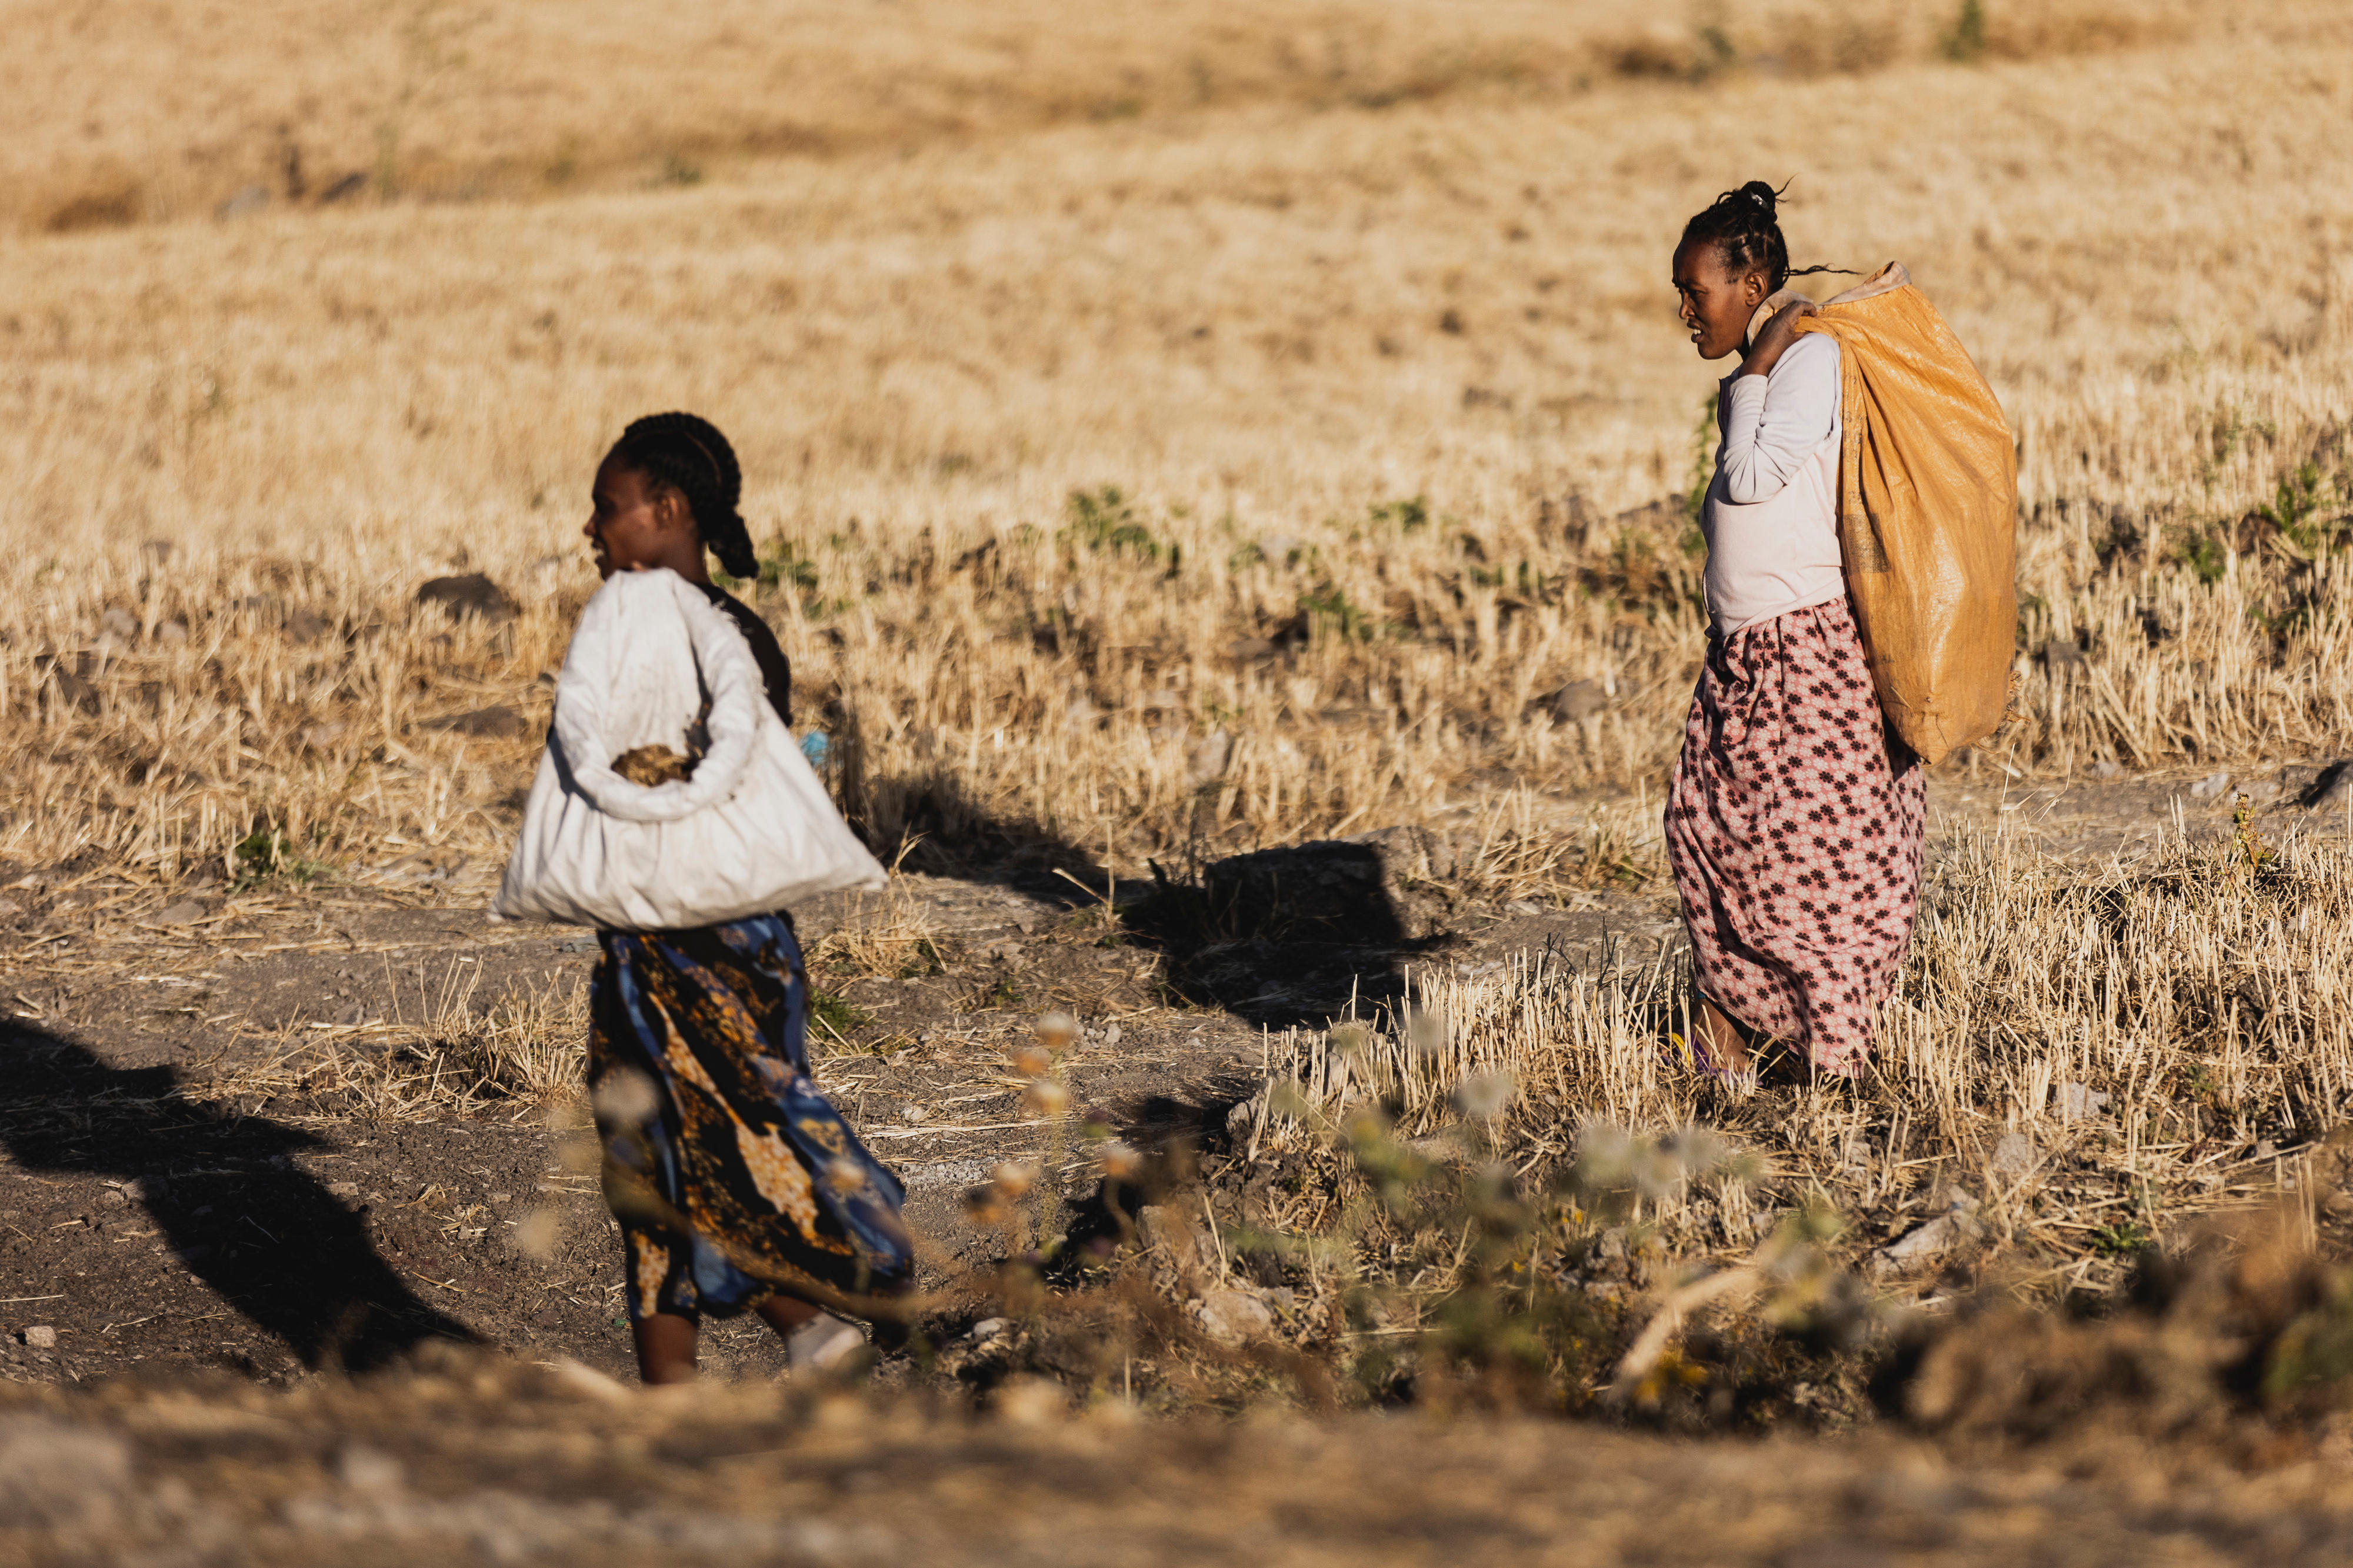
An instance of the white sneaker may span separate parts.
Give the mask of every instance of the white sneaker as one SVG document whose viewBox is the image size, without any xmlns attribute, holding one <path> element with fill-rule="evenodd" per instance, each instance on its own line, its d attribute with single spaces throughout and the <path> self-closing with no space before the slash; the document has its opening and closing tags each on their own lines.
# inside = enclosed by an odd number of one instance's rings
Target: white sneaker
<svg viewBox="0 0 2353 1568">
<path fill-rule="evenodd" d="M 786 1340 L 787 1364 L 794 1370 L 830 1370 L 865 1343 L 865 1335 L 854 1325 L 831 1314 L 822 1313 L 793 1331 Z"/>
</svg>

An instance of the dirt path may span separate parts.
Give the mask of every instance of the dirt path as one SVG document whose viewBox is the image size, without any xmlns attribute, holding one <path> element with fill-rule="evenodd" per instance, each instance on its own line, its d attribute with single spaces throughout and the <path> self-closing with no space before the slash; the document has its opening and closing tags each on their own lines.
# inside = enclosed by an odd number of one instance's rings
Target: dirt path
<svg viewBox="0 0 2353 1568">
<path fill-rule="evenodd" d="M 1067 1420 L 1050 1403 L 1008 1394 L 985 1420 L 820 1391 L 704 1388 L 637 1400 L 579 1372 L 455 1364 L 439 1374 L 279 1392 L 236 1388 L 0 1391 L 0 1552 L 38 1562 L 632 1563 L 681 1558 L 752 1563 L 1315 1564 L 1808 1565 L 2037 1568 L 2118 1563 L 2319 1565 L 2353 1554 L 2353 1522 L 2336 1461 L 2307 1452 L 2086 1440 L 2037 1451 L 1954 1451 L 1891 1437 L 1694 1441 L 1613 1431 L 1588 1424 L 1419 1415 L 1138 1422 L 1111 1408 Z"/>
<path fill-rule="evenodd" d="M 426 865 L 422 887 L 270 887 L 246 894 L 136 888 L 65 866 L 16 877 L 0 985 L 9 1013 L 0 1144 L 0 1377 L 73 1381 L 132 1368 L 220 1367 L 274 1381 L 336 1362 L 366 1366 L 427 1337 L 459 1334 L 537 1360 L 562 1354 L 619 1375 L 628 1369 L 614 1230 L 575 1153 L 583 1114 L 507 1099 L 459 1103 L 400 1047 L 421 1019 L 457 1032 L 504 1007 L 542 1058 L 517 1068 L 562 1083 L 595 945 L 583 932 L 490 922 L 487 868 Z M 1048 876 L 990 882 L 907 876 L 887 907 L 831 900 L 799 912 L 819 986 L 838 998 L 818 1041 L 819 1079 L 911 1188 L 911 1220 L 950 1256 L 970 1258 L 1001 1245 L 961 1220 L 960 1193 L 1008 1157 L 1047 1160 L 1075 1190 L 1083 1163 L 1021 1107 L 1004 1057 L 1049 1007 L 1071 1011 L 1082 1031 L 1067 1069 L 1077 1106 L 1145 1146 L 1182 1132 L 1216 1144 L 1229 1107 L 1255 1086 L 1270 1031 L 1378 1003 L 1413 963 L 1477 967 L 1543 947 L 1580 966 L 1653 957 L 1678 939 L 1670 891 L 1581 894 L 1570 907 L 1461 907 L 1434 934 L 1355 944 L 1332 934 L 1199 944 L 1107 928 L 1080 888 Z M 2226 832 L 2233 796 L 2172 776 L 2008 787 L 1962 775 L 1932 784 L 1933 837 L 1942 854 L 1974 832 L 2004 831 L 2038 853 L 2091 861 L 2139 852 L 2170 831 Z M 2299 805 L 2320 769 L 2294 764 L 2253 777 L 2262 831 L 2342 829 Z M 781 1364 L 765 1331 L 737 1322 L 708 1337 L 712 1369 L 754 1375 Z M 858 974 L 844 940 L 887 915 L 906 975 Z"/>
</svg>

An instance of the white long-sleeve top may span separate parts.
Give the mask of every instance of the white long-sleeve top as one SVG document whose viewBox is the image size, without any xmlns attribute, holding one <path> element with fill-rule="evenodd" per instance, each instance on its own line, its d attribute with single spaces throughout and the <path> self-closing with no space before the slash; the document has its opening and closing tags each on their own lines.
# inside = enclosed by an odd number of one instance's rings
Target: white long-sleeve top
<svg viewBox="0 0 2353 1568">
<path fill-rule="evenodd" d="M 1723 380 L 1718 396 L 1719 442 L 1715 471 L 1705 495 L 1700 524 L 1709 548 L 1704 586 L 1712 621 L 1722 637 L 1783 614 L 1839 599 L 1846 593 L 1837 529 L 1837 500 L 1841 426 L 1840 345 L 1826 333 L 1799 336 L 1765 375 L 1733 374 Z"/>
</svg>

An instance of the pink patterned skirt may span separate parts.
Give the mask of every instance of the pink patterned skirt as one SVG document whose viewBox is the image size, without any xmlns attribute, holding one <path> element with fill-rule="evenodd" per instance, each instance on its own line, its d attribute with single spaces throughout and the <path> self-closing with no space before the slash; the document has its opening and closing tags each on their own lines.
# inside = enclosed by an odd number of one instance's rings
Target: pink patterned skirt
<svg viewBox="0 0 2353 1568">
<path fill-rule="evenodd" d="M 1869 1054 L 1875 1013 L 1894 985 L 1916 912 L 1925 821 L 1925 770 L 1885 729 L 1850 605 L 1843 599 L 1788 613 L 1711 642 L 1670 792 L 1664 824 L 1668 857 L 1691 939 L 1701 993 L 1737 1023 L 1803 1047 L 1819 1069 L 1859 1074 Z"/>
</svg>

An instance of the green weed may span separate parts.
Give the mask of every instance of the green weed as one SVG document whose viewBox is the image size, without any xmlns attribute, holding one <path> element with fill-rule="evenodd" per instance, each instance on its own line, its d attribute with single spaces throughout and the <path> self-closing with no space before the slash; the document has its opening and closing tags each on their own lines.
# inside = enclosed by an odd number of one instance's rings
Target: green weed
<svg viewBox="0 0 2353 1568">
<path fill-rule="evenodd" d="M 2110 1258 L 2121 1258 L 2136 1256 L 2147 1247 L 2153 1239 L 2147 1228 L 2138 1221 L 2124 1220 L 2095 1229 L 2089 1237 L 2096 1255 Z"/>
<path fill-rule="evenodd" d="M 255 830 L 235 846 L 231 855 L 237 868 L 234 887 L 241 890 L 278 878 L 302 885 L 313 882 L 334 872 L 332 864 L 305 857 L 296 851 L 285 835 L 275 827 L 265 826 Z"/>
<path fill-rule="evenodd" d="M 810 987 L 807 994 L 807 1007 L 810 1017 L 845 1043 L 853 1033 L 873 1022 L 873 1016 L 834 994 Z"/>
<path fill-rule="evenodd" d="M 1068 521 L 1058 535 L 1061 540 L 1092 552 L 1128 555 L 1155 564 L 1165 563 L 1173 574 L 1181 563 L 1180 547 L 1157 540 L 1140 520 L 1135 508 L 1117 487 L 1105 485 L 1096 491 L 1072 490 L 1068 500 Z"/>
<path fill-rule="evenodd" d="M 1940 51 L 1947 59 L 1959 64 L 1974 64 L 1984 57 L 1987 47 L 1987 17 L 1983 0 L 1963 0 L 1952 26 L 1940 41 Z"/>
<path fill-rule="evenodd" d="M 1375 639 L 1383 629 L 1383 623 L 1349 599 L 1343 589 L 1327 580 L 1296 600 L 1298 613 L 1306 619 L 1313 637 L 1366 643 Z"/>
</svg>

